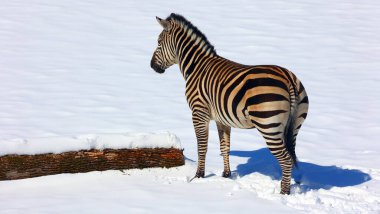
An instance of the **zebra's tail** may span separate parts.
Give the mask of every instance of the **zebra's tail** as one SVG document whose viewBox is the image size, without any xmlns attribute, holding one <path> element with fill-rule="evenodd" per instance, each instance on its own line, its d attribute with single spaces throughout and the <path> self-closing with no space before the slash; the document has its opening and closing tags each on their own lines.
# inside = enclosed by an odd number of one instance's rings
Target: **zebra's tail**
<svg viewBox="0 0 380 214">
<path fill-rule="evenodd" d="M 295 151 L 295 141 L 296 139 L 294 135 L 294 128 L 297 118 L 296 119 L 297 115 L 298 104 L 297 106 L 298 100 L 298 94 L 293 84 L 290 88 L 290 112 L 285 128 L 283 137 L 286 149 L 292 160 L 294 166 L 297 168 L 297 159 Z"/>
</svg>

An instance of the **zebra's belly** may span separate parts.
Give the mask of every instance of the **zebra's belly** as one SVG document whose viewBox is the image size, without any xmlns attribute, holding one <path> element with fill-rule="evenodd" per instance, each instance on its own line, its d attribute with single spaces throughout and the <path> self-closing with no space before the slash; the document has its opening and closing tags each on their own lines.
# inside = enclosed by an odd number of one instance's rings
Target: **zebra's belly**
<svg viewBox="0 0 380 214">
<path fill-rule="evenodd" d="M 224 125 L 229 126 L 235 128 L 246 129 L 250 129 L 255 128 L 255 126 L 249 118 L 248 115 L 243 115 L 245 114 L 238 115 L 238 117 L 226 116 L 224 116 L 216 111 L 217 110 L 213 109 L 211 111 L 211 119 Z"/>
</svg>

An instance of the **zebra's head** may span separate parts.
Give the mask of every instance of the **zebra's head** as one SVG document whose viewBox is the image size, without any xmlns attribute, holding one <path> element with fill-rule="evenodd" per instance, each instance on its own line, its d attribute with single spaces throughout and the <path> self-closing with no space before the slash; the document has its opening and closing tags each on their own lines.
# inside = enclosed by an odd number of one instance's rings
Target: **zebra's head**
<svg viewBox="0 0 380 214">
<path fill-rule="evenodd" d="M 174 64 L 178 63 L 177 60 L 174 42 L 173 30 L 174 30 L 173 24 L 174 23 L 169 20 L 165 20 L 158 17 L 156 17 L 157 20 L 159 24 L 163 27 L 163 31 L 160 34 L 158 38 L 158 45 L 155 51 L 151 60 L 151 66 L 156 72 L 160 73 L 164 73 L 167 68 Z"/>
</svg>

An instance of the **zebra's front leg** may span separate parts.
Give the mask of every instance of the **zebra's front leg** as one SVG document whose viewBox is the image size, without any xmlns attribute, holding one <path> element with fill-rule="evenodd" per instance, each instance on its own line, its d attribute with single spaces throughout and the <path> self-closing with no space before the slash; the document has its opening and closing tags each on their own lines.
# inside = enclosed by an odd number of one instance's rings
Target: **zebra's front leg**
<svg viewBox="0 0 380 214">
<path fill-rule="evenodd" d="M 222 176 L 227 178 L 231 176 L 230 166 L 229 162 L 230 144 L 230 139 L 231 127 L 227 126 L 224 125 L 218 122 L 216 122 L 217 127 L 220 141 L 220 147 L 221 153 L 223 157 L 224 167 L 223 175 Z"/>
<path fill-rule="evenodd" d="M 203 112 L 194 112 L 193 114 L 193 118 L 192 118 L 195 131 L 197 140 L 198 154 L 198 164 L 197 171 L 195 177 L 197 178 L 204 177 L 205 171 L 205 161 L 207 150 L 208 137 L 209 127 L 209 115 Z"/>
</svg>

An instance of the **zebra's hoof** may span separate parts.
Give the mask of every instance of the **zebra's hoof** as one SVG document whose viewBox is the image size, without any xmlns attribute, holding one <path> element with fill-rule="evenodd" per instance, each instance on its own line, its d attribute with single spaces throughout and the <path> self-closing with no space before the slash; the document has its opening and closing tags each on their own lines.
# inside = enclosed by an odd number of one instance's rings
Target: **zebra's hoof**
<svg viewBox="0 0 380 214">
<path fill-rule="evenodd" d="M 223 171 L 223 172 L 222 176 L 226 178 L 232 177 L 231 176 L 231 171 Z"/>
<path fill-rule="evenodd" d="M 189 180 L 189 182 L 191 182 L 196 178 L 204 178 L 204 171 L 202 172 L 197 171 L 197 172 L 194 177 Z"/>
<path fill-rule="evenodd" d="M 197 178 L 204 178 L 205 174 L 205 172 L 203 171 L 197 171 L 194 177 Z"/>
<path fill-rule="evenodd" d="M 281 190 L 280 194 L 285 195 L 290 195 L 290 190 L 287 191 Z"/>
</svg>

